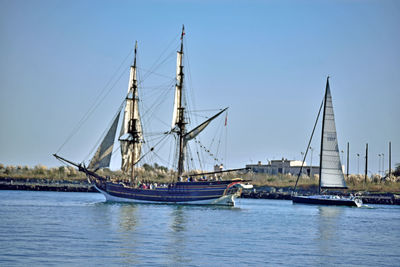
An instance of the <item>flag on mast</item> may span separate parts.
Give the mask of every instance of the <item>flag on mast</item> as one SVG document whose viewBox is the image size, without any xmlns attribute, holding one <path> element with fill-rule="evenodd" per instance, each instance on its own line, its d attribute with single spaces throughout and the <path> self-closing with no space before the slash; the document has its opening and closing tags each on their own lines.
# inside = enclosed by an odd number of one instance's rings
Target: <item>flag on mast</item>
<svg viewBox="0 0 400 267">
<path fill-rule="evenodd" d="M 183 24 L 182 29 L 181 40 L 183 40 L 183 36 L 185 35 L 184 29 L 184 25 Z"/>
</svg>

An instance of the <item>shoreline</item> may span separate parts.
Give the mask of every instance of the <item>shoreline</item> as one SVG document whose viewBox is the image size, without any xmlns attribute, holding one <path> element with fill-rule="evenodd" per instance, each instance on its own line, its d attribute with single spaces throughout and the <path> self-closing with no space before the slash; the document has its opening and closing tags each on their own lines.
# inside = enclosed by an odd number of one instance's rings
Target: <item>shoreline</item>
<svg viewBox="0 0 400 267">
<path fill-rule="evenodd" d="M 98 192 L 95 188 L 86 181 L 81 181 L 59 180 L 40 179 L 34 178 L 29 179 L 7 178 L 2 178 L 0 181 L 0 190 L 8 190 L 45 191 L 68 192 Z"/>
<path fill-rule="evenodd" d="M 241 198 L 264 199 L 278 199 L 291 200 L 291 193 L 292 187 L 280 187 L 256 186 L 253 189 L 245 190 L 244 189 Z M 400 205 L 400 194 L 388 193 L 382 192 L 347 192 L 349 193 L 335 192 L 335 194 L 344 196 L 349 196 L 350 194 L 355 194 L 359 195 L 362 200 L 364 204 L 371 204 L 394 205 Z M 317 193 L 317 191 L 311 189 L 309 190 L 299 189 L 299 193 L 302 195 L 312 195 Z"/>
</svg>

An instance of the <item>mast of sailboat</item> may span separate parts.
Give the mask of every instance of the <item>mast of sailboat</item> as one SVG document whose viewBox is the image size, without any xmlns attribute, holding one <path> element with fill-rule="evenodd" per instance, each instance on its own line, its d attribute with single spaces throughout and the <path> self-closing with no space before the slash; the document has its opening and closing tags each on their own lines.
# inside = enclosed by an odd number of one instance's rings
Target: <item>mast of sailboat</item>
<svg viewBox="0 0 400 267">
<path fill-rule="evenodd" d="M 129 138 L 121 141 L 128 141 L 128 154 L 131 147 L 131 155 L 129 155 L 127 163 L 129 167 L 127 167 L 128 171 L 130 167 L 129 181 L 131 185 L 135 179 L 135 160 L 137 156 L 141 153 L 136 149 L 137 144 L 141 142 L 140 139 L 140 130 L 138 124 L 139 117 L 135 116 L 135 112 L 138 113 L 136 110 L 138 109 L 137 104 L 138 106 L 137 89 L 138 89 L 137 82 L 137 73 L 136 75 L 137 68 L 136 64 L 137 50 L 137 40 L 135 44 L 134 55 L 134 59 L 133 64 L 131 67 L 131 83 L 126 100 L 129 105 L 129 110 L 125 110 L 129 113 L 128 122 L 127 133 L 129 134 Z"/>
<path fill-rule="evenodd" d="M 321 192 L 321 185 L 322 167 L 322 163 L 323 157 L 322 159 L 323 151 L 323 146 L 325 121 L 326 109 L 327 94 L 329 87 L 329 77 L 328 75 L 327 80 L 325 93 L 324 102 L 324 107 L 322 121 L 322 128 L 321 139 L 320 158 L 319 178 L 319 182 L 318 193 L 319 195 Z"/>
<path fill-rule="evenodd" d="M 132 149 L 131 166 L 131 170 L 130 183 L 132 183 L 134 179 L 134 163 L 135 153 L 134 144 L 135 138 L 134 138 L 136 130 L 135 128 L 136 122 L 135 124 L 134 112 L 135 100 L 134 102 L 135 93 L 137 89 L 136 74 L 133 78 L 132 89 L 132 98 L 130 99 L 132 102 L 130 113 L 129 132 L 132 136 L 132 145 L 131 143 Z M 136 73 L 136 66 L 137 46 L 137 40 L 135 44 L 134 55 L 134 60 L 133 67 L 135 71 L 135 75 Z"/>
<path fill-rule="evenodd" d="M 177 82 L 176 86 L 177 94 L 178 99 L 176 99 L 177 103 L 177 115 L 176 124 L 178 127 L 179 146 L 178 167 L 178 177 L 182 177 L 181 176 L 184 170 L 184 144 L 185 128 L 186 122 L 184 116 L 184 112 L 185 108 L 182 104 L 182 93 L 184 76 L 183 69 L 183 36 L 185 35 L 184 28 L 184 24 L 182 27 L 180 52 L 179 50 L 177 56 L 178 61 L 177 68 Z"/>
</svg>

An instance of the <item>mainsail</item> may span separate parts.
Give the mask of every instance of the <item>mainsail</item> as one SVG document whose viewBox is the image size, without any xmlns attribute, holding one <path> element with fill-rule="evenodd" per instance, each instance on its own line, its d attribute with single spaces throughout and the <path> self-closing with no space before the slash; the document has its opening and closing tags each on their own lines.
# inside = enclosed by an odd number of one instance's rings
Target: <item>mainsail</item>
<svg viewBox="0 0 400 267">
<path fill-rule="evenodd" d="M 92 159 L 88 167 L 88 169 L 95 170 L 102 168 L 109 167 L 113 148 L 114 141 L 120 115 L 120 111 L 118 113 L 108 132 L 107 133 Z"/>
<path fill-rule="evenodd" d="M 332 100 L 329 84 L 329 77 L 328 77 L 326 86 L 325 99 L 322 128 L 321 147 L 320 170 L 320 188 L 347 188 L 344 178 L 339 152 L 336 129 L 334 115 Z"/>
<path fill-rule="evenodd" d="M 121 168 L 124 172 L 128 172 L 139 159 L 141 154 L 142 139 L 143 139 L 141 122 L 140 118 L 139 109 L 139 102 L 137 80 L 136 55 L 137 47 L 137 43 L 136 42 L 135 51 L 135 56 L 134 63 L 130 69 L 130 74 L 128 92 L 124 111 L 123 120 L 120 133 L 121 153 L 122 160 L 121 164 Z"/>
</svg>

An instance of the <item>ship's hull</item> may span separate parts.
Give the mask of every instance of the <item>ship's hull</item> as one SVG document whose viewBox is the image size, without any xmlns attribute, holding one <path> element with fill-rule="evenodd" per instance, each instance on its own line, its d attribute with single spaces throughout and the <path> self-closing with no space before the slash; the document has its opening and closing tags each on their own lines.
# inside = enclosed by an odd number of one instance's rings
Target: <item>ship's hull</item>
<svg viewBox="0 0 400 267">
<path fill-rule="evenodd" d="M 154 189 L 149 189 L 135 188 L 127 186 L 122 183 L 113 183 L 109 182 L 100 184 L 95 182 L 95 186 L 98 191 L 104 195 L 107 201 L 118 202 L 151 203 L 174 204 L 182 204 L 186 205 L 190 204 L 199 205 L 215 205 L 234 206 L 236 197 L 240 196 L 241 190 L 239 181 L 212 181 L 208 182 L 180 182 L 164 187 L 157 187 Z"/>
<path fill-rule="evenodd" d="M 311 204 L 320 205 L 327 205 L 346 206 L 350 206 L 359 207 L 363 204 L 362 203 L 361 199 L 357 198 L 349 197 L 342 197 L 330 195 L 315 195 L 311 196 L 293 196 L 292 199 L 293 203 Z"/>
</svg>

